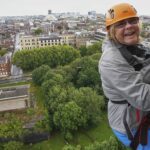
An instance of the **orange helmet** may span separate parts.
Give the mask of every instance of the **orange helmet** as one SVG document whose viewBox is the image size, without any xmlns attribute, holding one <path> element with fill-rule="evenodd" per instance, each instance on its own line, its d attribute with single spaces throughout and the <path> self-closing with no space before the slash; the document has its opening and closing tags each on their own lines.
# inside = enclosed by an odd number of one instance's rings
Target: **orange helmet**
<svg viewBox="0 0 150 150">
<path fill-rule="evenodd" d="M 130 18 L 134 17 L 138 17 L 136 9 L 131 5 L 127 3 L 122 3 L 115 5 L 109 9 L 107 13 L 106 14 L 106 28 L 111 25 L 119 21 Z"/>
</svg>

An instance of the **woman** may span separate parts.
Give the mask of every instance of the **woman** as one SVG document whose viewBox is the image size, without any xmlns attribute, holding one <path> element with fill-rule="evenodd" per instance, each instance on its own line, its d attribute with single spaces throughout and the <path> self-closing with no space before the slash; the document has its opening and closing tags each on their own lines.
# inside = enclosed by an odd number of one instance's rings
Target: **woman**
<svg viewBox="0 0 150 150">
<path fill-rule="evenodd" d="M 116 5 L 109 9 L 106 15 L 106 26 L 108 34 L 107 39 L 103 42 L 102 49 L 103 53 L 101 58 L 99 62 L 99 71 L 101 76 L 102 84 L 103 89 L 104 93 L 109 100 L 108 105 L 108 117 L 109 123 L 114 133 L 121 142 L 125 145 L 130 147 L 135 150 L 150 150 L 150 133 L 148 129 L 150 122 L 148 118 L 148 111 L 150 111 L 150 85 L 147 83 L 150 83 L 150 65 L 144 65 L 145 59 L 145 50 L 140 47 L 139 38 L 140 31 L 139 24 L 139 18 L 137 14 L 136 9 L 131 5 L 127 3 L 121 3 Z"/>
</svg>

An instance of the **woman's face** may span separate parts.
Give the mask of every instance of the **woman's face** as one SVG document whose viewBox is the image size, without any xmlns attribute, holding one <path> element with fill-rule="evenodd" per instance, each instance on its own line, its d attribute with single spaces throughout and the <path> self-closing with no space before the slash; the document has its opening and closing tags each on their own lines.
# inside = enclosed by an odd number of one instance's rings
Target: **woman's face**
<svg viewBox="0 0 150 150">
<path fill-rule="evenodd" d="M 139 41 L 139 35 L 140 31 L 139 26 L 139 19 L 137 18 L 131 18 L 127 19 L 120 21 L 113 25 L 115 25 L 115 37 L 118 42 L 122 44 L 129 45 L 134 45 L 138 43 Z"/>
</svg>

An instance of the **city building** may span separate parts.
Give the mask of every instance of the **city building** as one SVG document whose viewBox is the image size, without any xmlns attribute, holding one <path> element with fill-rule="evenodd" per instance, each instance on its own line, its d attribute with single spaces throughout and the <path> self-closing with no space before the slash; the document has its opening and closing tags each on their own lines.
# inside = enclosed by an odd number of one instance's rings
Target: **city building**
<svg viewBox="0 0 150 150">
<path fill-rule="evenodd" d="M 99 31 L 98 29 L 95 33 L 94 39 L 98 41 L 103 40 L 106 36 L 107 32 L 99 29 Z"/>
<path fill-rule="evenodd" d="M 96 11 L 90 11 L 89 10 L 88 15 L 91 15 L 96 16 Z"/>
<path fill-rule="evenodd" d="M 98 41 L 96 40 L 88 40 L 90 41 L 86 41 L 86 47 L 88 47 L 92 45 Z"/>
<path fill-rule="evenodd" d="M 28 36 L 22 36 L 24 35 L 20 36 L 19 40 L 21 41 L 19 41 L 20 45 L 20 50 L 25 49 L 29 49 L 38 48 L 39 46 L 39 42 L 38 44 L 39 38 L 40 37 L 30 35 Z"/>
<path fill-rule="evenodd" d="M 73 48 L 76 44 L 76 38 L 75 34 L 64 34 L 60 36 L 65 44 L 68 45 L 73 46 Z"/>
<path fill-rule="evenodd" d="M 53 46 L 59 45 L 63 45 L 64 44 L 62 38 L 58 36 L 54 35 L 50 35 L 52 36 L 43 37 L 39 37 L 38 42 L 39 47 Z"/>
<path fill-rule="evenodd" d="M 9 76 L 11 73 L 11 67 L 10 58 L 9 57 L 5 55 L 6 56 L 0 57 L 0 78 L 3 77 Z"/>
<path fill-rule="evenodd" d="M 82 32 L 78 33 L 76 33 L 76 47 L 79 48 L 82 46 L 86 46 L 86 42 L 90 40 L 92 38 L 90 34 L 87 32 L 84 33 Z"/>
<path fill-rule="evenodd" d="M 53 46 L 67 44 L 68 46 L 68 42 L 66 37 L 65 42 L 60 36 L 56 35 L 52 34 L 53 35 L 45 36 L 21 36 L 20 39 L 20 50 L 25 49 L 30 49 L 28 50 L 35 48 L 40 48 L 42 47 Z"/>
</svg>

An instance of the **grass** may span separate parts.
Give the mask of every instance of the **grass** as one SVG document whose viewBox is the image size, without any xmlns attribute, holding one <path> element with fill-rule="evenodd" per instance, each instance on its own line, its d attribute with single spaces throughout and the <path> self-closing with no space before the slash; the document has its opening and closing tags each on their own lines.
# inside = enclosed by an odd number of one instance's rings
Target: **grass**
<svg viewBox="0 0 150 150">
<path fill-rule="evenodd" d="M 106 112 L 105 114 L 104 112 L 104 116 L 103 114 L 102 119 L 99 125 L 96 126 L 91 128 L 92 129 L 84 130 L 83 132 L 83 130 L 76 134 L 78 135 L 75 137 L 77 142 L 75 143 L 80 145 L 82 146 L 86 146 L 90 144 L 91 144 L 96 141 L 101 142 L 105 140 L 109 139 L 109 138 L 112 134 L 112 132 L 108 124 Z"/>
<path fill-rule="evenodd" d="M 36 111 L 40 112 L 44 112 L 45 109 L 43 103 L 44 105 L 44 96 L 45 98 L 43 91 L 42 93 L 41 87 L 37 86 L 32 83 L 29 85 L 31 85 L 30 89 L 30 93 L 34 93 L 35 99 L 34 99 L 36 102 L 36 106 L 38 110 Z"/>
<path fill-rule="evenodd" d="M 65 143 L 62 136 L 60 135 L 54 135 L 50 140 L 46 141 L 36 144 L 33 145 L 26 148 L 28 150 L 61 150 L 61 149 L 65 144 Z"/>
<path fill-rule="evenodd" d="M 14 86 L 25 85 L 30 84 L 30 82 L 18 82 L 16 83 L 10 83 L 0 84 L 0 87 L 10 87 Z"/>
<path fill-rule="evenodd" d="M 107 117 L 106 113 L 104 113 L 102 117 L 102 119 L 99 126 L 98 126 L 87 131 L 87 132 L 90 136 L 94 137 L 94 140 L 103 141 L 103 140 L 107 140 L 110 136 L 111 134 L 112 136 L 112 132 L 108 124 Z"/>
<path fill-rule="evenodd" d="M 106 113 L 102 116 L 102 120 L 100 124 L 99 125 L 88 130 L 84 130 L 80 131 L 75 135 L 73 140 L 68 144 L 76 145 L 87 146 L 95 141 L 99 141 L 100 142 L 109 139 L 109 138 L 112 134 L 112 132 L 108 125 Z M 62 150 L 62 149 L 66 144 L 64 140 L 62 135 L 58 133 L 54 135 L 47 141 L 46 141 L 36 144 L 33 145 L 28 147 L 28 150 Z"/>
</svg>

